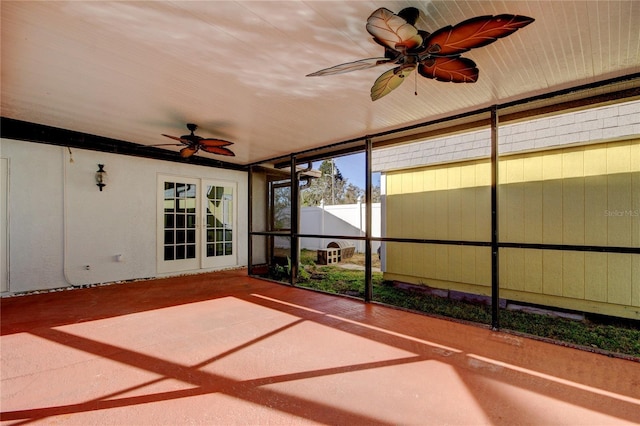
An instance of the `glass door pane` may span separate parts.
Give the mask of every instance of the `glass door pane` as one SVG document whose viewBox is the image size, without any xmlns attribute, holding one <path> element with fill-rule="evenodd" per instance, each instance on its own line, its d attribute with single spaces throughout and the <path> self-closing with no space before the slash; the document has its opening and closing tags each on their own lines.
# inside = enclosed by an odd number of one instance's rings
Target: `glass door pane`
<svg viewBox="0 0 640 426">
<path fill-rule="evenodd" d="M 199 268 L 198 253 L 198 235 L 197 231 L 198 221 L 198 180 L 183 178 L 162 178 L 159 184 L 160 191 L 159 198 L 162 204 L 161 212 L 162 216 L 160 223 L 158 237 L 159 241 L 158 266 L 159 272 L 165 272 L 195 269 Z"/>
<path fill-rule="evenodd" d="M 236 264 L 236 252 L 235 245 L 236 241 L 235 222 L 235 185 L 230 183 L 207 182 L 203 185 L 204 191 L 203 198 L 204 202 L 203 253 L 203 267 L 227 266 Z"/>
<path fill-rule="evenodd" d="M 165 182 L 164 201 L 165 206 L 164 213 L 164 261 L 187 259 L 196 259 L 196 253 L 196 185 L 177 182 Z"/>
</svg>

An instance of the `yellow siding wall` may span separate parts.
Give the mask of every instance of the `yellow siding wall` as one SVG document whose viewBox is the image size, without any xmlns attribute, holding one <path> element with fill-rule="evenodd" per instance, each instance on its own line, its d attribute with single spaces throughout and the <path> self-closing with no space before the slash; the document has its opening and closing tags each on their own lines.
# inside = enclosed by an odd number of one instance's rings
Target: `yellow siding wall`
<svg viewBox="0 0 640 426">
<path fill-rule="evenodd" d="M 502 157 L 499 163 L 499 229 L 501 242 L 640 247 L 640 139 Z M 501 297 L 529 302 L 640 319 L 640 254 L 628 254 L 521 249 L 500 249 L 500 275 Z M 475 161 L 427 167 L 388 173 L 386 180 L 386 237 L 452 240 L 490 241 L 490 164 L 488 160 Z M 386 278 L 426 284 L 433 286 L 489 294 L 490 278 L 490 249 L 486 247 L 386 243 Z"/>
</svg>

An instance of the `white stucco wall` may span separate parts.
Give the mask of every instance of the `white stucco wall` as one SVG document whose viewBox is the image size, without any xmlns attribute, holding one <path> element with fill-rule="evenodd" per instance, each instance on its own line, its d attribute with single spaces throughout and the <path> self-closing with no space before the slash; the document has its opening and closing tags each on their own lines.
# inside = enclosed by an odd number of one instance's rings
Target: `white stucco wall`
<svg viewBox="0 0 640 426">
<path fill-rule="evenodd" d="M 0 142 L 0 157 L 8 159 L 9 169 L 8 202 L 8 265 L 10 293 L 88 284 L 110 282 L 160 276 L 156 270 L 157 182 L 158 175 L 167 175 L 237 182 L 237 241 L 238 267 L 247 265 L 247 174 L 242 172 L 77 149 L 72 149 L 73 163 L 66 147 L 3 139 Z M 99 163 L 104 164 L 108 175 L 107 185 L 101 193 L 95 183 L 95 172 Z M 121 261 L 117 261 L 117 254 L 123 255 Z M 200 269 L 188 272 L 206 271 Z"/>
</svg>

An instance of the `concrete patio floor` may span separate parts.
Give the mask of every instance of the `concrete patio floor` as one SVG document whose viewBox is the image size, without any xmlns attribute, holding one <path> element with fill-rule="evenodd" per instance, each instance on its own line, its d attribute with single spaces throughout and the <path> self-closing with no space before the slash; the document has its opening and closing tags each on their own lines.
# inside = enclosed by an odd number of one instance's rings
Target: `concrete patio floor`
<svg viewBox="0 0 640 426">
<path fill-rule="evenodd" d="M 433 425 L 528 424 L 607 425 L 640 424 L 640 364 L 477 327 L 249 278 L 245 269 L 6 298 L 1 299 L 1 424 L 6 425 L 31 424 L 119 425 L 240 424 Z"/>
</svg>

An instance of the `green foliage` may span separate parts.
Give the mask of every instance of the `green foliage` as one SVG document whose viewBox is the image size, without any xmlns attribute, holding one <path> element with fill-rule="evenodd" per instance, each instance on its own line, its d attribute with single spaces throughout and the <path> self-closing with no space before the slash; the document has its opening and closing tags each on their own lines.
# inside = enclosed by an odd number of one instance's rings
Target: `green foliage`
<svg viewBox="0 0 640 426">
<path fill-rule="evenodd" d="M 311 278 L 320 274 L 324 278 L 321 280 L 314 280 L 308 281 L 301 285 L 332 293 L 343 294 L 359 297 L 364 297 L 364 275 L 363 271 L 356 271 L 343 269 L 330 266 L 321 267 L 311 274 Z M 382 281 L 382 273 L 374 274 L 374 281 Z"/>
<path fill-rule="evenodd" d="M 290 281 L 292 266 L 291 258 L 287 255 L 287 265 L 282 265 L 274 264 L 270 266 L 269 277 L 275 280 L 280 281 L 288 282 Z M 297 276 L 298 280 L 304 281 L 310 279 L 310 275 L 303 266 L 303 262 L 300 262 Z M 306 262 L 310 261 L 307 257 Z"/>
<path fill-rule="evenodd" d="M 356 204 L 360 198 L 364 203 L 365 190 L 348 181 L 337 167 L 332 159 L 322 161 L 318 169 L 321 173 L 321 177 L 312 179 L 309 187 L 301 191 L 300 196 L 302 206 L 319 206 L 324 199 L 325 205 L 346 204 Z M 381 196 L 381 191 L 379 186 L 372 186 L 372 202 L 380 202 Z"/>
<path fill-rule="evenodd" d="M 269 278 L 277 281 L 281 281 L 288 282 L 290 276 L 289 272 L 285 266 L 280 265 L 276 264 L 269 265 Z"/>
<path fill-rule="evenodd" d="M 412 310 L 438 315 L 446 316 L 451 318 L 486 324 L 491 324 L 491 312 L 488 306 L 443 298 L 418 292 L 396 288 L 389 284 L 374 288 L 374 300 L 379 302 Z"/>
<path fill-rule="evenodd" d="M 301 204 L 304 206 L 318 206 L 323 200 L 327 204 L 340 204 L 344 196 L 344 191 L 346 182 L 343 177 L 340 171 L 331 160 L 326 160 L 321 163 L 319 169 L 321 176 L 312 180 L 309 187 L 301 192 Z"/>
<path fill-rule="evenodd" d="M 503 310 L 500 314 L 501 324 L 503 328 L 515 330 L 525 333 L 595 348 L 603 349 L 613 352 L 618 352 L 640 357 L 640 330 L 630 322 L 613 325 L 597 320 L 589 320 L 579 321 L 543 315 L 529 314 L 524 312 Z"/>
<path fill-rule="evenodd" d="M 358 198 L 364 194 L 364 190 L 349 182 L 343 176 L 341 172 L 335 165 L 334 160 L 325 160 L 319 165 L 319 170 L 322 174 L 321 177 L 313 179 L 309 187 L 301 192 L 301 205 L 306 206 L 319 206 L 323 200 L 327 204 L 352 204 L 357 202 Z"/>
<path fill-rule="evenodd" d="M 316 259 L 316 252 L 311 250 L 301 250 L 300 257 L 300 263 L 303 265 L 315 265 Z"/>
</svg>

